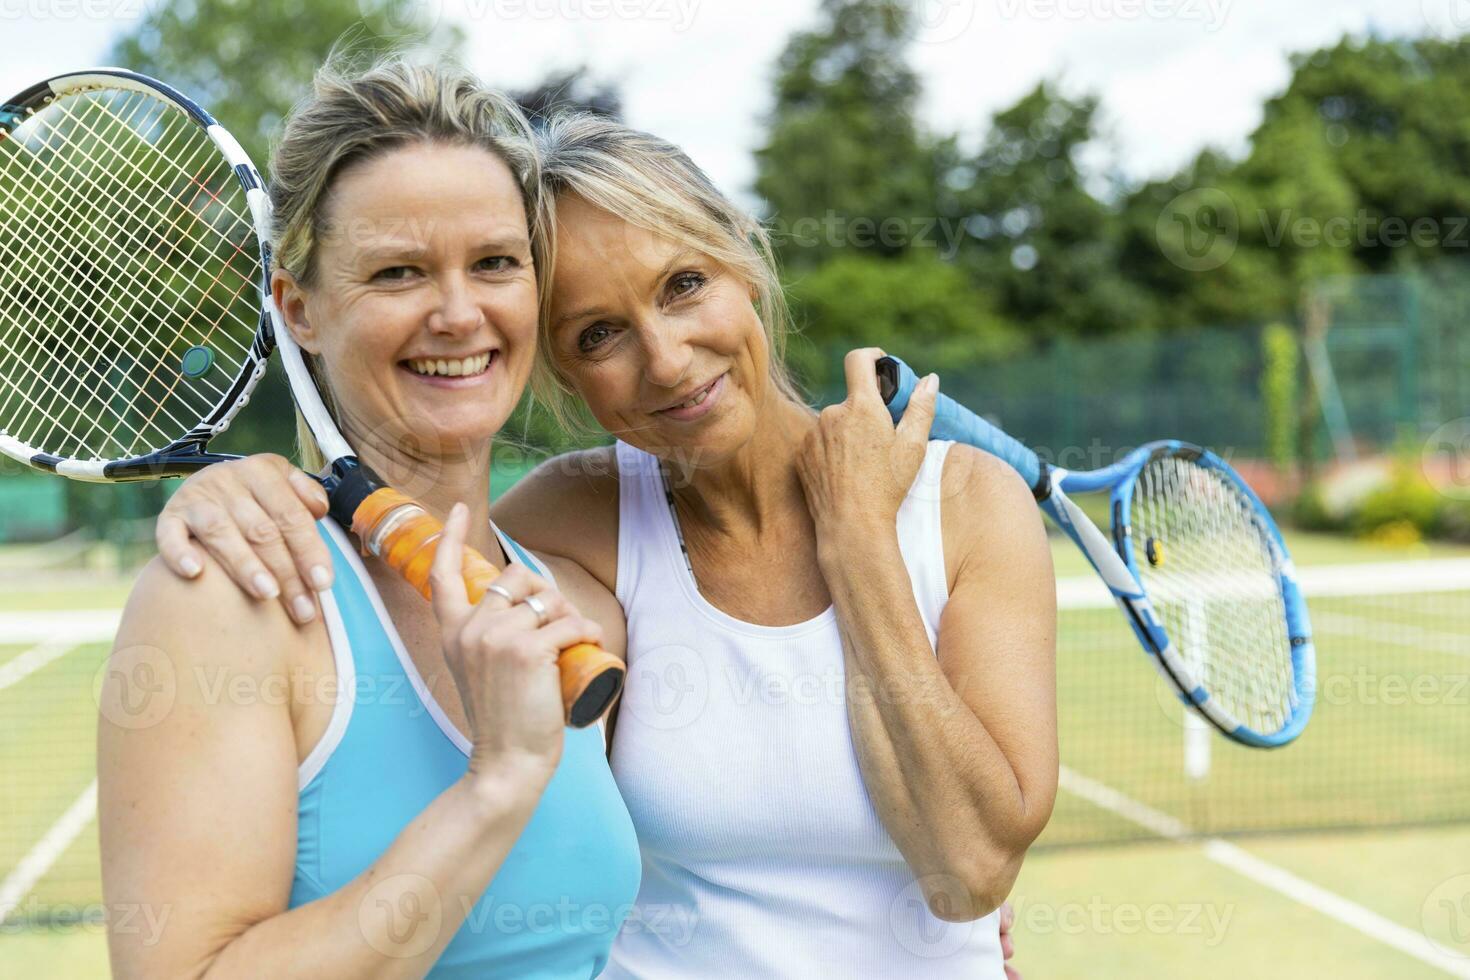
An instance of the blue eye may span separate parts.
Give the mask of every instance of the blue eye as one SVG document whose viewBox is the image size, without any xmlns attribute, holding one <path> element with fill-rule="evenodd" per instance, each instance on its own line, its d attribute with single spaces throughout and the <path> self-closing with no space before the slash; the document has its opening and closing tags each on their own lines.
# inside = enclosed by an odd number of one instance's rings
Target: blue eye
<svg viewBox="0 0 1470 980">
<path fill-rule="evenodd" d="M 480 267 L 488 267 L 488 271 L 497 272 L 505 271 L 513 267 L 519 263 L 512 257 L 503 255 L 483 258 L 476 265 Z"/>
<path fill-rule="evenodd" d="M 374 280 L 396 281 L 400 281 L 409 277 L 414 271 L 411 267 L 405 266 L 395 266 L 380 270 L 373 275 Z"/>
</svg>

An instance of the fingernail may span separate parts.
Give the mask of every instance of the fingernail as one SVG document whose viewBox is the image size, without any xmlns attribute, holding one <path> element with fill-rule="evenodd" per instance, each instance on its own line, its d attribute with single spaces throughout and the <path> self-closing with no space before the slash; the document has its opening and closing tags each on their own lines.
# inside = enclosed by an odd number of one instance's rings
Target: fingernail
<svg viewBox="0 0 1470 980">
<path fill-rule="evenodd" d="M 315 612 L 314 604 L 305 596 L 297 596 L 293 601 L 293 608 L 295 616 L 298 622 L 303 623 L 309 622 L 314 618 Z"/>
<path fill-rule="evenodd" d="M 939 381 L 938 377 L 936 373 L 931 373 L 923 380 L 926 387 L 926 391 L 932 391 L 937 389 Z"/>
<path fill-rule="evenodd" d="M 180 561 L 180 565 L 182 570 L 186 576 L 192 578 L 198 576 L 202 571 L 202 567 L 198 560 L 190 555 L 186 555 Z"/>
<path fill-rule="evenodd" d="M 264 572 L 260 572 L 253 577 L 252 582 L 258 597 L 267 599 L 274 598 L 279 595 L 279 587 L 273 578 Z"/>
<path fill-rule="evenodd" d="M 309 572 L 309 576 L 313 586 L 318 591 L 324 591 L 331 587 L 331 576 L 327 569 L 323 566 L 318 565 L 312 567 Z"/>
</svg>

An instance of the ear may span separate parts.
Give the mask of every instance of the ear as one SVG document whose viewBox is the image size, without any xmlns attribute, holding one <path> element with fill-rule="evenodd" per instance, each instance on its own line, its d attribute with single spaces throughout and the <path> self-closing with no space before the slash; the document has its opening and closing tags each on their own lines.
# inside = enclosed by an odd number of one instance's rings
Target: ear
<svg viewBox="0 0 1470 980">
<path fill-rule="evenodd" d="M 293 274 L 278 268 L 272 271 L 271 285 L 274 302 L 293 338 L 303 351 L 314 355 L 321 353 L 321 341 L 312 326 L 307 311 L 308 293 Z"/>
</svg>

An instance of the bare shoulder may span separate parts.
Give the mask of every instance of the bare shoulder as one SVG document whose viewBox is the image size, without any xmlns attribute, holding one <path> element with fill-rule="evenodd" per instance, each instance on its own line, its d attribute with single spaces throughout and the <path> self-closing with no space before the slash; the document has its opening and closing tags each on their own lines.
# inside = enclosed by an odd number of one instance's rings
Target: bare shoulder
<svg viewBox="0 0 1470 980">
<path fill-rule="evenodd" d="M 278 603 L 257 601 L 246 595 L 211 558 L 206 557 L 204 571 L 192 581 L 172 573 L 158 556 L 143 567 L 125 606 L 116 643 L 151 643 L 169 651 L 170 656 L 199 663 L 213 662 L 253 673 L 285 673 L 294 655 L 310 643 L 311 631 L 296 631 Z"/>
<path fill-rule="evenodd" d="M 603 630 L 603 647 L 618 657 L 623 657 L 625 652 L 626 624 L 623 610 L 613 593 L 584 568 L 573 560 L 557 555 L 538 553 L 534 556 L 544 564 L 554 577 L 558 588 L 577 608 L 583 615 L 598 622 Z"/>
<path fill-rule="evenodd" d="M 492 504 L 492 518 L 511 536 L 534 551 L 572 559 L 610 591 L 615 585 L 618 524 L 618 472 L 614 447 L 606 446 L 562 454 L 541 463 Z"/>
<path fill-rule="evenodd" d="M 942 509 L 941 516 L 948 579 L 952 590 L 956 579 L 965 566 L 979 560 L 993 567 L 998 561 L 1012 567 L 1012 571 L 1051 571 L 1050 551 L 1041 514 L 1030 488 L 1014 469 L 994 455 L 963 443 L 956 443 L 948 450 L 941 478 Z"/>
</svg>

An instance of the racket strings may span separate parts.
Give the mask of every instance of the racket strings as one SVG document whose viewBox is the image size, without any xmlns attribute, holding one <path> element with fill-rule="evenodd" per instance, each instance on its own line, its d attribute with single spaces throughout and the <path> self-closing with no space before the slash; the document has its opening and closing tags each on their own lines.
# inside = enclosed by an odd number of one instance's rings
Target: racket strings
<svg viewBox="0 0 1470 980">
<path fill-rule="evenodd" d="M 233 173 L 207 136 L 179 109 L 141 93 L 96 92 L 58 98 L 0 143 L 0 198 L 6 205 L 0 220 L 0 329 L 6 361 L 0 386 L 0 427 L 29 446 L 61 456 L 100 459 L 137 455 L 173 442 L 193 428 L 219 401 L 248 359 L 256 328 L 260 263 L 246 202 Z M 192 346 L 207 346 L 218 356 L 213 376 L 190 378 L 180 370 L 182 354 Z"/>
<path fill-rule="evenodd" d="M 1164 456 L 1146 464 L 1135 485 L 1130 516 L 1136 561 L 1145 590 L 1179 653 L 1214 699 L 1243 722 L 1258 731 L 1278 731 L 1294 711 L 1297 699 L 1290 641 L 1280 583 L 1280 557 L 1251 500 L 1223 473 L 1177 456 Z"/>
<path fill-rule="evenodd" d="M 72 276 L 74 291 L 80 291 L 82 287 L 82 284 L 77 276 Z M 136 278 L 132 273 L 125 269 L 123 271 L 127 277 L 133 280 L 132 284 L 134 287 L 135 292 L 138 285 Z M 53 224 L 55 218 L 64 218 L 64 220 L 74 220 L 74 215 L 68 215 L 64 216 L 58 215 L 53 211 L 51 215 L 53 218 Z M 42 408 L 43 415 L 48 415 L 51 414 L 44 411 L 44 406 L 35 400 L 33 399 L 34 406 Z M 74 308 L 72 320 L 80 319 L 84 320 L 89 318 L 75 316 L 76 311 Z M 58 339 L 65 339 L 67 331 L 65 329 L 58 337 Z M 57 251 L 53 246 L 52 253 L 52 257 L 60 257 Z M 73 297 L 62 296 L 61 299 L 73 299 Z M 51 306 L 52 313 L 56 312 L 55 307 Z M 74 268 L 70 271 L 80 271 Z M 132 338 L 136 341 L 137 339 L 136 335 Z M 109 386 L 112 387 L 116 390 L 116 386 L 114 385 Z M 52 390 L 55 391 L 54 386 L 51 386 Z M 55 174 L 54 168 L 51 173 Z M 93 280 L 98 277 L 92 276 Z M 87 334 L 83 334 L 84 338 Z M 97 270 L 93 269 L 94 273 Z M 91 285 L 96 285 L 95 282 Z M 82 311 L 85 315 L 85 310 Z M 95 222 L 93 226 L 95 229 Z M 49 306 L 51 304 L 45 304 Z M 74 212 L 75 208 L 72 209 Z M 74 326 L 75 324 L 69 325 Z"/>
</svg>

